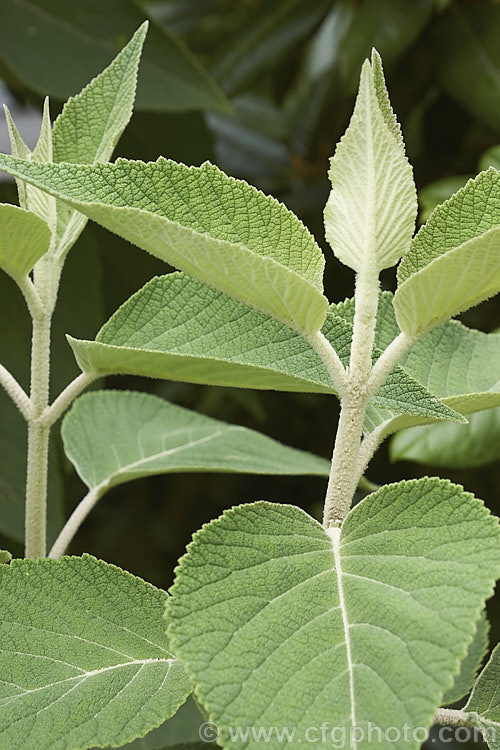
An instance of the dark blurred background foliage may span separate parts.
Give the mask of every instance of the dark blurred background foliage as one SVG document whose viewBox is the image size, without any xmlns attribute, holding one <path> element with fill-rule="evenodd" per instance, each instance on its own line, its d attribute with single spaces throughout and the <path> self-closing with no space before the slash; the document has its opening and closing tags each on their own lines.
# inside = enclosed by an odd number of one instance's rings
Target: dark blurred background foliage
<svg viewBox="0 0 500 750">
<path fill-rule="evenodd" d="M 375 45 L 383 57 L 391 100 L 402 126 L 421 199 L 422 216 L 486 164 L 498 164 L 500 135 L 500 3 L 486 0 L 153 0 L 144 3 L 127 0 L 2 0 L 0 7 L 0 74 L 18 105 L 41 107 L 43 95 L 50 94 L 53 117 L 70 94 L 75 93 L 107 64 L 146 16 L 152 21 L 141 66 L 136 112 L 117 149 L 116 156 L 149 160 L 161 155 L 196 165 L 207 159 L 285 202 L 311 229 L 327 254 L 326 291 L 331 300 L 339 300 L 353 293 L 353 273 L 336 261 L 324 241 L 322 213 L 329 189 L 327 162 L 351 115 L 361 62 Z M 149 478 L 116 488 L 99 504 L 70 549 L 76 555 L 85 550 L 122 566 L 165 588 L 171 583 L 174 565 L 194 530 L 232 504 L 263 498 L 298 504 L 314 515 L 319 514 L 326 483 L 316 478 L 280 478 L 193 474 Z M 92 338 L 108 316 L 152 275 L 168 272 L 166 266 L 91 223 L 70 255 L 64 274 L 54 333 L 53 389 L 57 392 L 78 372 L 63 334 Z M 214 388 L 134 378 L 115 378 L 99 385 L 147 390 L 209 415 L 253 427 L 287 443 L 329 457 L 338 406 L 329 397 Z M 25 437 L 23 423 L 0 393 L 0 533 L 0 544 L 20 554 Z M 27 388 L 29 322 L 21 300 L 8 276 L 0 277 L 0 357 Z M 84 490 L 62 452 L 59 437 L 54 438 L 51 478 L 52 531 L 80 498 Z M 438 470 L 476 493 L 495 512 L 499 513 L 500 480 L 498 460 L 480 468 Z M 390 464 L 385 446 L 374 460 L 367 475 L 377 483 L 436 473 L 436 469 L 406 462 Z M 492 300 L 462 317 L 465 323 L 489 332 L 500 325 L 500 303 Z M 17 202 L 13 182 L 0 183 L 0 200 Z M 490 438 L 499 446 L 488 454 L 500 459 L 500 416 L 495 416 L 497 427 Z M 491 606 L 494 641 L 498 640 L 500 613 Z M 383 287 L 394 288 L 394 272 L 383 274 Z"/>
</svg>

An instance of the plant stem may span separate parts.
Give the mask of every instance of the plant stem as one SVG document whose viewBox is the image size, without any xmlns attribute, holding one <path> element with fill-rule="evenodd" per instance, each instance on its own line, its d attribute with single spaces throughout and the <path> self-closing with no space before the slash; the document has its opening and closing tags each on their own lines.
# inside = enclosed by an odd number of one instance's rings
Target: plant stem
<svg viewBox="0 0 500 750">
<path fill-rule="evenodd" d="M 50 558 L 59 559 L 65 552 L 69 544 L 72 540 L 81 524 L 93 508 L 101 496 L 102 486 L 98 486 L 90 490 L 84 498 L 80 502 L 71 515 L 62 529 L 52 547 L 48 555 Z"/>
<path fill-rule="evenodd" d="M 472 726 L 468 719 L 466 712 L 462 710 L 442 708 L 437 710 L 432 723 L 437 723 L 442 725 L 461 726 Z"/>
<path fill-rule="evenodd" d="M 29 417 L 30 400 L 24 390 L 7 368 L 0 364 L 0 383 L 3 387 L 23 416 L 27 421 Z"/>
<path fill-rule="evenodd" d="M 385 381 L 404 354 L 410 349 L 416 339 L 401 332 L 389 345 L 374 365 L 368 383 L 368 391 L 372 396 Z"/>
<path fill-rule="evenodd" d="M 31 406 L 28 422 L 28 442 L 26 500 L 26 545 L 25 556 L 31 558 L 46 557 L 46 518 L 48 455 L 50 428 L 44 425 L 41 418 L 48 403 L 49 391 L 51 322 L 51 313 L 45 312 L 33 315 L 30 399 Z"/>
<path fill-rule="evenodd" d="M 41 420 L 45 426 L 49 427 L 53 425 L 70 405 L 77 396 L 91 383 L 100 376 L 95 374 L 82 373 L 68 384 L 51 405 L 46 408 L 41 418 Z"/>
<path fill-rule="evenodd" d="M 350 362 L 347 387 L 341 401 L 341 408 L 325 502 L 323 521 L 324 527 L 341 524 L 349 511 L 360 476 L 358 469 L 360 448 L 363 431 L 363 426 L 368 399 L 367 384 L 372 368 L 372 354 L 375 330 L 379 288 L 378 275 L 369 263 L 357 274 L 355 294 L 355 311 Z"/>
<path fill-rule="evenodd" d="M 321 331 L 319 331 L 309 338 L 310 343 L 324 364 L 333 382 L 339 396 L 341 397 L 345 394 L 348 381 L 346 370 L 336 351 Z"/>
</svg>

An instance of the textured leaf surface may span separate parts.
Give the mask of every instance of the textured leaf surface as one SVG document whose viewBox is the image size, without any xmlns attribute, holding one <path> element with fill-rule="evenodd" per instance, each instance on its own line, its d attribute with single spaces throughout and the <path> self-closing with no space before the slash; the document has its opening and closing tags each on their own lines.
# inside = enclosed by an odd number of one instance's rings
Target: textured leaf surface
<svg viewBox="0 0 500 750">
<path fill-rule="evenodd" d="M 86 167 L 62 165 L 34 165 L 3 155 L 0 159 L 0 167 L 43 188 L 109 229 L 154 255 L 271 315 L 307 332 L 316 332 L 323 324 L 328 303 L 322 292 L 323 254 L 307 229 L 284 205 L 243 182 L 227 176 L 208 162 L 199 167 L 189 167 L 161 158 L 148 164 L 120 159 L 116 163 Z"/>
<path fill-rule="evenodd" d="M 53 136 L 53 161 L 86 164 L 108 161 L 119 138 L 129 121 L 132 113 L 136 89 L 138 66 L 148 25 L 143 24 L 129 42 L 106 69 L 95 78 L 77 95 L 68 100 L 54 123 Z M 85 216 L 59 201 L 57 207 L 56 242 L 58 253 L 62 255 L 70 249 L 83 229 L 87 220 Z"/>
<path fill-rule="evenodd" d="M 0 204 L 0 266 L 3 270 L 14 278 L 24 277 L 30 272 L 37 261 L 49 248 L 51 233 L 46 223 L 36 215 L 19 207 L 9 204 Z"/>
<path fill-rule="evenodd" d="M 183 669 L 170 652 L 161 615 L 167 594 L 113 566 L 86 555 L 82 558 L 67 557 L 60 560 L 15 560 L 8 566 L 0 566 L 0 585 L 2 592 L 2 604 L 0 660 L 2 678 L 0 682 L 0 744 L 12 750 L 81 750 L 98 745 L 121 744 L 145 733 L 172 715 L 191 689 Z"/>
<path fill-rule="evenodd" d="M 123 305 L 100 331 L 95 342 L 69 340 L 82 370 L 102 373 L 127 373 L 202 383 L 267 389 L 334 393 L 331 380 L 322 362 L 305 338 L 282 323 L 235 300 L 205 284 L 181 274 L 171 274 L 153 280 Z M 400 409 L 424 418 L 451 419 L 459 418 L 401 370 L 397 370 L 379 390 L 373 400 L 382 407 Z M 322 329 L 346 365 L 349 361 L 352 327 L 337 316 L 329 315 Z"/>
<path fill-rule="evenodd" d="M 373 70 L 368 60 L 363 64 L 358 94 L 353 115 L 348 128 L 337 147 L 329 173 L 333 187 L 325 209 L 326 236 L 336 256 L 345 264 L 357 271 L 364 267 L 378 271 L 396 264 L 409 248 L 414 229 L 417 210 L 417 200 L 411 167 L 406 158 L 400 131 L 389 102 L 379 58 L 375 55 L 373 59 Z"/>
<path fill-rule="evenodd" d="M 220 728 L 222 747 L 257 747 L 258 741 L 231 741 L 228 727 L 296 727 L 296 734 L 289 747 L 299 747 L 306 728 L 328 722 L 330 726 L 367 729 L 368 721 L 381 728 L 428 726 L 445 690 L 449 688 L 473 636 L 477 619 L 500 568 L 498 523 L 477 499 L 445 480 L 426 479 L 389 485 L 367 497 L 348 514 L 342 529 L 325 530 L 299 508 L 261 502 L 236 508 L 199 530 L 179 566 L 167 612 L 172 646 L 196 684 L 196 694 Z M 387 749 L 418 746 L 391 739 L 376 745 Z M 350 744 L 359 750 L 373 746 L 366 738 Z M 268 746 L 281 747 L 274 734 Z"/>
<path fill-rule="evenodd" d="M 470 698 L 464 709 L 482 733 L 489 747 L 493 750 L 500 748 L 500 696 L 498 688 L 500 681 L 500 644 L 494 650 L 488 662 L 476 681 Z"/>
<path fill-rule="evenodd" d="M 78 399 L 64 420 L 62 430 L 65 451 L 88 488 L 102 488 L 101 492 L 114 485 L 143 476 L 179 471 L 227 471 L 269 474 L 308 474 L 328 476 L 329 462 L 311 454 L 290 448 L 252 430 L 222 422 L 169 403 L 154 395 L 122 391 L 101 391 L 87 394 Z"/>
<path fill-rule="evenodd" d="M 496 293 L 500 288 L 500 189 L 500 173 L 491 167 L 469 182 L 448 200 L 436 207 L 425 224 L 414 238 L 411 248 L 398 267 L 398 287 L 394 302 L 400 327 L 410 333 L 418 333 Z"/>
<path fill-rule="evenodd" d="M 489 625 L 484 611 L 477 624 L 477 628 L 473 640 L 469 646 L 465 659 L 462 662 L 459 673 L 455 677 L 452 687 L 447 690 L 443 696 L 442 705 L 448 705 L 457 702 L 469 693 L 473 685 L 484 658 L 488 649 L 488 639 Z"/>
</svg>

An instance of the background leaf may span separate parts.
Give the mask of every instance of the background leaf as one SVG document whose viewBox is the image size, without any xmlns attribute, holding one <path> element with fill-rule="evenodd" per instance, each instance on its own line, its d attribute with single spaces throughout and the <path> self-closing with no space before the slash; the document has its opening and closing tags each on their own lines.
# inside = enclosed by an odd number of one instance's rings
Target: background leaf
<svg viewBox="0 0 500 750">
<path fill-rule="evenodd" d="M 498 733 L 500 726 L 500 705 L 498 695 L 500 646 L 496 646 L 488 662 L 476 681 L 471 695 L 464 709 L 472 721 L 481 731 L 486 742 L 492 750 L 496 750 L 500 745 L 498 738 Z"/>
<path fill-rule="evenodd" d="M 145 15 L 132 0 L 107 0 L 105 18 L 99 0 L 86 0 L 82 3 L 67 3 L 62 0 L 30 0 L 20 3 L 15 0 L 6 0 L 0 7 L 0 36 L 1 56 L 4 62 L 23 83 L 39 93 L 63 100 L 81 89 L 95 75 L 106 66 L 122 45 L 143 22 Z M 153 24 L 149 33 L 140 75 L 137 102 L 138 108 L 159 111 L 183 111 L 202 108 L 227 111 L 228 105 L 222 93 L 182 43 L 171 35 L 164 27 Z M 30 53 L 35 38 L 39 54 L 35 57 Z"/>
<path fill-rule="evenodd" d="M 190 691 L 190 685 L 182 667 L 172 655 L 165 635 L 161 615 L 166 599 L 165 593 L 124 571 L 89 556 L 81 558 L 67 557 L 62 560 L 15 560 L 8 566 L 0 566 L 2 609 L 0 660 L 3 680 L 0 695 L 0 737 L 3 744 L 15 750 L 66 750 L 111 744 L 122 744 L 146 732 L 175 712 Z M 122 723 L 115 722 L 118 714 Z"/>
<path fill-rule="evenodd" d="M 488 639 L 489 625 L 484 611 L 482 615 L 478 621 L 476 632 L 472 641 L 469 647 L 465 658 L 462 662 L 459 673 L 455 676 L 453 684 L 445 693 L 442 700 L 444 706 L 457 702 L 470 692 L 485 656 L 488 650 Z"/>
</svg>

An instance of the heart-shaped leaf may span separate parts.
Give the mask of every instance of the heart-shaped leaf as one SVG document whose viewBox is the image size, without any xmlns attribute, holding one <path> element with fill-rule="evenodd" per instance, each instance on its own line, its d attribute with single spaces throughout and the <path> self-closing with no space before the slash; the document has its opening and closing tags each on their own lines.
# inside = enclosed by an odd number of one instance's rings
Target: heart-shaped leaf
<svg viewBox="0 0 500 750">
<path fill-rule="evenodd" d="M 379 747 L 417 748 L 417 738 L 410 733 L 418 727 L 428 727 L 445 691 L 449 688 L 476 630 L 476 623 L 500 569 L 500 528 L 481 502 L 446 480 L 425 479 L 389 485 L 368 496 L 349 513 L 342 528 L 325 529 L 298 508 L 261 502 L 234 508 L 198 531 L 180 563 L 167 610 L 171 643 L 195 684 L 196 694 L 221 732 L 219 742 L 222 747 L 255 748 L 260 743 L 253 731 L 267 731 L 271 749 L 282 746 L 274 729 L 293 732 L 287 738 L 292 749 L 307 739 L 307 727 L 340 727 L 358 750 L 372 747 L 368 734 L 370 724 L 382 731 Z M 316 741 L 331 747 L 329 733 Z M 403 740 L 403 727 L 408 726 L 410 740 Z M 399 738 L 394 737 L 393 728 L 400 728 Z"/>
</svg>

